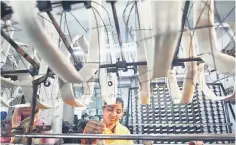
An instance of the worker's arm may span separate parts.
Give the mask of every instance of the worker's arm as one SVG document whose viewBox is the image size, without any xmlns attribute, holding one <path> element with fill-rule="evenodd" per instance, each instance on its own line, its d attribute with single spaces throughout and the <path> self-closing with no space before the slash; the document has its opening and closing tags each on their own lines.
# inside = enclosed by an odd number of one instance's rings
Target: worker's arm
<svg viewBox="0 0 236 145">
<path fill-rule="evenodd" d="M 204 142 L 202 141 L 191 141 L 190 140 L 189 145 L 204 145 Z"/>
<path fill-rule="evenodd" d="M 100 122 L 95 120 L 89 120 L 85 127 L 84 131 L 82 132 L 85 134 L 102 134 L 104 130 L 105 126 Z M 99 141 L 96 139 L 81 139 L 81 143 L 84 144 L 95 144 Z"/>
<path fill-rule="evenodd" d="M 14 111 L 13 115 L 12 116 L 12 120 L 11 125 L 12 123 L 12 128 L 15 128 L 19 126 L 20 124 L 21 118 L 20 114 L 21 115 L 19 112 L 19 108 L 16 108 Z M 16 138 L 15 137 L 11 137 L 11 139 L 10 143 L 15 143 L 16 142 Z"/>
</svg>

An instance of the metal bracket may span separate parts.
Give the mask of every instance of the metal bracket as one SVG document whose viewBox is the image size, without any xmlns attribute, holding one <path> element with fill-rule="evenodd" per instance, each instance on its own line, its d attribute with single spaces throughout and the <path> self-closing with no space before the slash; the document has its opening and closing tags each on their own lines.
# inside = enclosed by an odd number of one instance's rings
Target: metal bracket
<svg viewBox="0 0 236 145">
<path fill-rule="evenodd" d="M 76 4 L 78 4 L 83 3 L 87 10 L 88 9 L 92 7 L 91 2 L 91 0 L 87 0 L 89 1 L 61 1 L 57 2 L 45 1 L 37 1 L 37 5 L 38 9 L 42 12 L 47 12 L 52 11 L 52 5 L 56 5 L 61 4 L 62 7 L 64 11 L 68 12 L 71 11 L 71 5 Z"/>
<path fill-rule="evenodd" d="M 52 11 L 52 6 L 51 1 L 37 1 L 37 6 L 40 12 L 43 12 Z"/>
<path fill-rule="evenodd" d="M 1 19 L 5 21 L 9 20 L 10 19 L 11 19 L 13 12 L 13 11 L 12 7 L 7 5 L 6 3 L 2 2 L 1 3 Z"/>
<path fill-rule="evenodd" d="M 117 69 L 122 68 L 124 72 L 128 71 L 127 65 L 126 61 L 122 60 L 124 61 L 119 61 L 119 59 L 116 63 L 116 67 Z"/>
</svg>

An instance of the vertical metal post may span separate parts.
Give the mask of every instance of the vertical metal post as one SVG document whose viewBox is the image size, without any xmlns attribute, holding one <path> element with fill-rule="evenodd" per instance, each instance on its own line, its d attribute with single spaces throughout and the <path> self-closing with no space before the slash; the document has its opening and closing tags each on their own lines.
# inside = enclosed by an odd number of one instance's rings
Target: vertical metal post
<svg viewBox="0 0 236 145">
<path fill-rule="evenodd" d="M 173 64 L 175 64 L 177 60 L 177 56 L 179 52 L 179 48 L 180 46 L 183 33 L 184 29 L 185 23 L 186 20 L 189 7 L 190 1 L 186 1 L 185 4 L 183 13 L 182 18 L 182 23 L 180 35 L 178 41 L 176 48 L 176 49 L 173 60 L 172 65 L 173 68 L 174 65 Z"/>
<path fill-rule="evenodd" d="M 235 113 L 231 103 L 229 102 L 227 102 L 228 105 L 231 112 L 232 116 L 235 122 Z"/>
<path fill-rule="evenodd" d="M 128 107 L 127 114 L 126 127 L 128 127 L 129 123 L 128 125 L 129 121 L 130 109 L 131 108 L 132 110 L 132 107 L 130 107 L 131 102 L 132 104 L 131 99 L 131 88 L 129 88 L 128 93 Z M 131 112 L 132 114 L 132 111 Z"/>
<path fill-rule="evenodd" d="M 28 130 L 28 133 L 31 133 L 33 126 L 35 117 L 33 116 L 35 116 L 36 106 L 37 93 L 38 89 L 38 85 L 35 85 L 34 83 L 33 88 L 33 92 L 31 106 L 31 107 L 30 122 Z M 32 138 L 28 138 L 27 141 L 27 145 L 31 145 L 32 143 Z"/>
</svg>

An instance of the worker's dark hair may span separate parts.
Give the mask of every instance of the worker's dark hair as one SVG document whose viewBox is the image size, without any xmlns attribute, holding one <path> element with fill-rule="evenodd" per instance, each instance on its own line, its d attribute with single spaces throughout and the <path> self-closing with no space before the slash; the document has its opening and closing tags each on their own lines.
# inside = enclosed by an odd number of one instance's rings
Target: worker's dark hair
<svg viewBox="0 0 236 145">
<path fill-rule="evenodd" d="M 81 118 L 84 119 L 86 118 L 84 117 L 88 117 L 90 116 L 86 113 L 82 115 Z"/>
<path fill-rule="evenodd" d="M 117 97 L 116 99 L 116 103 L 121 103 L 122 104 L 122 108 L 124 108 L 124 102 L 122 98 L 121 97 Z M 106 101 L 105 103 L 104 101 L 104 105 L 107 105 Z"/>
</svg>

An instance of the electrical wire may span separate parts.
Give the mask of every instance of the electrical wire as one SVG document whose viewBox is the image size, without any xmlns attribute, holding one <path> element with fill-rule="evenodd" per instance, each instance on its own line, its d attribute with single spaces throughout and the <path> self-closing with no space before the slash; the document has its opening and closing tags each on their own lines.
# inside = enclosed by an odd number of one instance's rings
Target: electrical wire
<svg viewBox="0 0 236 145">
<path fill-rule="evenodd" d="M 68 34 L 70 38 L 72 43 L 72 39 L 69 28 L 67 21 L 66 12 L 65 15 L 65 21 L 68 33 Z"/>
<path fill-rule="evenodd" d="M 6 32 L 17 31 L 23 31 L 19 28 L 15 27 L 11 25 L 12 26 L 5 24 L 1 24 L 1 28 L 4 29 L 6 29 Z M 11 27 L 15 29 L 9 30 L 7 28 L 7 27 Z"/>
<path fill-rule="evenodd" d="M 101 56 L 100 55 L 101 55 L 101 49 L 100 49 L 100 34 L 99 34 L 100 32 L 99 32 L 99 29 L 97 28 L 97 37 L 98 37 L 98 43 L 99 43 L 98 47 L 99 46 L 99 66 L 101 65 L 100 61 L 101 61 Z M 97 10 L 96 9 L 92 7 L 92 10 L 96 21 L 96 25 L 98 27 L 98 20 L 97 20 L 97 17 L 95 13 L 94 10 Z M 97 11 L 98 15 L 100 16 L 101 19 L 103 18 L 99 14 Z M 100 66 L 98 71 L 99 71 L 99 74 L 100 74 Z M 99 85 L 101 86 L 99 81 Z M 107 35 L 108 35 L 108 32 Z M 100 80 L 99 80 L 100 81 Z"/>
<path fill-rule="evenodd" d="M 225 17 L 223 20 L 221 20 L 217 7 L 216 8 L 216 4 L 214 1 L 215 11 L 216 17 L 220 23 L 220 25 L 218 25 L 215 29 L 219 27 L 219 26 L 223 26 L 222 22 L 224 22 L 229 16 L 233 11 L 235 8 L 235 4 L 234 6 Z M 223 27 L 223 28 L 228 36 L 232 38 L 231 36 L 225 27 Z"/>
<path fill-rule="evenodd" d="M 110 17 L 108 12 L 106 8 L 102 5 L 95 1 L 90 1 L 101 6 L 106 12 L 108 16 L 109 22 L 111 27 L 113 27 L 111 23 Z"/>
<path fill-rule="evenodd" d="M 128 37 L 127 33 L 129 33 L 128 28 L 126 21 L 125 16 L 126 11 L 129 5 L 132 4 L 132 1 L 128 1 L 125 8 L 123 12 L 123 16 L 122 16 L 124 24 L 125 24 L 126 28 L 126 43 L 128 41 Z M 132 39 L 132 34 L 130 34 L 130 35 Z M 130 13 L 132 9 L 133 8 L 131 8 Z M 134 6 L 134 5 L 133 4 L 133 6 Z"/>
<path fill-rule="evenodd" d="M 87 33 L 87 31 L 82 25 L 79 21 L 73 14 L 71 11 L 70 13 L 72 16 L 79 24 L 86 33 Z"/>
<path fill-rule="evenodd" d="M 96 8 L 92 7 L 93 9 L 92 8 L 95 17 L 97 28 L 98 31 L 98 25 L 97 18 L 94 12 L 94 9 L 96 11 L 99 16 L 105 27 L 105 29 L 107 36 L 108 44 L 110 45 L 108 33 L 106 26 L 104 22 L 104 21 Z M 100 52 L 101 54 L 100 46 L 100 42 L 99 43 L 99 66 L 101 65 L 100 62 L 101 64 L 100 59 Z M 99 67 L 98 73 L 99 76 L 101 72 Z M 99 79 L 98 83 L 101 88 L 101 86 L 100 81 Z M 100 41 L 99 35 L 99 30 L 98 32 L 98 37 Z"/>
<path fill-rule="evenodd" d="M 140 87 L 140 90 L 142 90 L 142 84 L 141 86 L 142 83 L 139 78 L 137 74 L 137 70 L 135 73 L 135 70 L 133 75 L 132 73 L 132 78 L 137 79 Z M 138 2 L 134 2 L 134 4 L 131 9 L 130 12 L 129 16 L 128 17 L 128 18 L 126 25 L 126 29 L 128 26 L 129 19 L 133 6 L 135 5 L 136 10 L 138 10 L 137 3 Z M 138 25 L 139 29 L 138 29 L 139 31 L 140 30 L 140 26 L 139 15 L 138 13 L 134 13 L 137 14 L 138 19 L 138 23 L 139 27 Z M 135 61 L 133 57 L 132 53 L 130 53 L 131 61 L 132 62 L 134 62 Z M 123 12 L 123 20 L 125 24 L 125 16 L 124 18 L 125 14 Z M 135 25 L 136 24 L 136 16 L 135 14 Z M 132 4 L 130 3 L 128 4 L 127 2 L 127 5 Z M 137 30 L 137 28 L 136 25 L 135 26 L 136 28 L 135 29 Z M 132 35 L 131 32 L 130 35 Z M 138 68 L 137 66 L 136 68 Z M 127 30 L 128 32 L 128 29 Z"/>
<path fill-rule="evenodd" d="M 135 6 L 137 17 L 138 24 L 138 28 L 141 29 L 141 26 L 140 21 L 138 8 L 137 1 L 135 1 Z M 135 16 L 135 18 L 136 18 L 136 17 Z M 136 22 L 136 21 L 135 20 L 135 22 Z M 136 25 L 135 24 L 135 26 L 136 26 Z"/>
<path fill-rule="evenodd" d="M 53 24 L 52 22 L 43 16 L 38 13 L 37 15 L 39 16 L 50 23 Z"/>
<path fill-rule="evenodd" d="M 96 8 L 95 7 L 91 7 L 94 8 L 92 9 L 96 11 L 100 18 L 103 23 L 103 25 L 104 25 L 107 37 L 108 45 L 110 44 L 109 39 L 108 32 L 107 28 L 103 19 Z M 97 24 L 97 30 L 99 28 Z"/>
<path fill-rule="evenodd" d="M 63 11 L 60 16 L 60 22 L 59 27 L 63 26 L 62 25 Z M 61 40 L 60 36 L 59 35 L 58 44 L 58 48 L 60 48 Z"/>
<path fill-rule="evenodd" d="M 122 15 L 123 19 L 124 24 L 126 19 L 125 18 L 125 14 L 127 9 L 130 4 L 132 4 L 132 1 L 127 1 L 126 7 L 125 8 L 123 12 L 123 17 Z"/>
<path fill-rule="evenodd" d="M 127 21 L 125 22 L 127 23 L 124 22 L 126 26 L 126 31 L 129 32 L 130 35 L 132 39 L 134 39 L 131 33 L 131 32 L 128 31 L 128 26 L 131 13 L 135 5 L 135 2 L 134 2 L 130 10 Z"/>
</svg>

